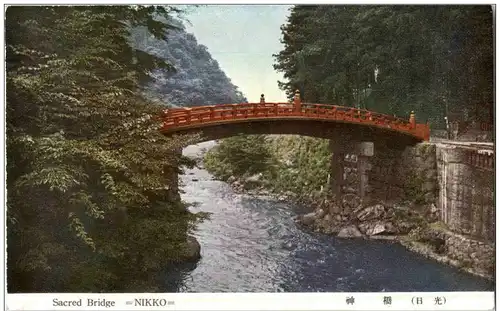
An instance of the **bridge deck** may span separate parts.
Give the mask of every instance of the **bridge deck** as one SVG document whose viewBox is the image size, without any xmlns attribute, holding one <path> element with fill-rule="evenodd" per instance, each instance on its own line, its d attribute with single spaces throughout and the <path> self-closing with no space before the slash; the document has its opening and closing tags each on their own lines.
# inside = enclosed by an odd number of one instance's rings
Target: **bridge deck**
<svg viewBox="0 0 500 311">
<path fill-rule="evenodd" d="M 423 141 L 428 141 L 430 132 L 428 124 L 417 124 L 413 114 L 408 120 L 366 110 L 348 107 L 320 104 L 314 104 L 295 102 L 294 104 L 286 103 L 250 103 L 203 106 L 188 108 L 176 108 L 166 110 L 163 118 L 164 122 L 163 132 L 167 133 L 180 132 L 187 129 L 200 128 L 211 125 L 250 121 L 267 120 L 282 120 L 286 119 L 328 121 L 351 123 L 387 129 L 404 133 L 415 137 Z"/>
</svg>

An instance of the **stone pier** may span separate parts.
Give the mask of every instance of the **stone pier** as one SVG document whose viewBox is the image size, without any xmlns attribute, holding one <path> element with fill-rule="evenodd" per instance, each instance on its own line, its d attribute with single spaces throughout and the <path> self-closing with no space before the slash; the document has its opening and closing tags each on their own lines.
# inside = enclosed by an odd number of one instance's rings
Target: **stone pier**
<svg viewBox="0 0 500 311">
<path fill-rule="evenodd" d="M 402 177 L 398 171 L 400 164 L 404 147 L 399 147 L 397 144 L 382 140 L 372 141 L 361 141 L 351 140 L 345 136 L 340 139 L 330 140 L 330 149 L 332 153 L 330 187 L 333 194 L 349 204 L 354 209 L 358 207 L 360 203 L 369 204 L 373 201 L 388 201 L 394 199 L 400 199 L 403 195 L 403 187 L 400 181 Z"/>
</svg>

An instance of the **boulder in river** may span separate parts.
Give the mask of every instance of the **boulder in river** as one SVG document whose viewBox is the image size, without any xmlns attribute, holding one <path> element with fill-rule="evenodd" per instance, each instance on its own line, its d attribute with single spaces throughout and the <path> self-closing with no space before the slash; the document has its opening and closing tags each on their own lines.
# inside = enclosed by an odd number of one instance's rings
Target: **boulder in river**
<svg viewBox="0 0 500 311">
<path fill-rule="evenodd" d="M 259 182 L 262 176 L 262 174 L 260 173 L 258 174 L 256 174 L 245 179 L 245 182 L 248 183 L 255 182 Z"/>
<path fill-rule="evenodd" d="M 364 221 L 383 218 L 385 214 L 385 209 L 383 205 L 379 204 L 372 206 L 363 209 L 356 214 L 357 219 L 360 221 Z"/>
<path fill-rule="evenodd" d="M 196 261 L 201 258 L 201 246 L 200 244 L 195 237 L 191 236 L 188 236 L 185 247 L 185 256 L 184 260 L 187 262 L 194 261 Z"/>
<path fill-rule="evenodd" d="M 242 186 L 240 182 L 237 180 L 233 182 L 232 181 L 231 186 L 234 188 L 240 188 Z"/>
<path fill-rule="evenodd" d="M 342 196 L 342 212 L 346 212 L 344 213 L 349 214 L 354 210 L 361 204 L 361 200 L 359 196 L 356 194 L 349 193 Z"/>
<path fill-rule="evenodd" d="M 336 204 L 331 204 L 328 209 L 329 209 L 329 214 L 333 215 L 337 215 L 341 213 L 341 208 Z"/>
<path fill-rule="evenodd" d="M 365 234 L 370 236 L 382 234 L 382 233 L 386 232 L 386 228 L 384 223 L 379 221 L 378 222 L 374 222 L 367 224 L 366 223 Z"/>
<path fill-rule="evenodd" d="M 361 237 L 363 236 L 361 232 L 359 231 L 357 227 L 353 225 L 348 225 L 350 226 L 343 227 L 339 232 L 337 235 L 337 237 L 344 238 L 350 238 Z"/>
<path fill-rule="evenodd" d="M 324 221 L 328 223 L 332 223 L 333 219 L 333 216 L 330 214 L 326 214 L 324 218 L 323 219 Z"/>
<path fill-rule="evenodd" d="M 262 174 L 255 174 L 255 175 L 248 177 L 244 179 L 243 184 L 245 190 L 252 190 L 258 188 L 262 186 L 262 184 L 261 180 Z"/>
<path fill-rule="evenodd" d="M 303 215 L 301 220 L 303 225 L 309 226 L 313 224 L 317 218 L 317 217 L 316 213 L 312 212 L 313 213 L 310 213 Z"/>
<path fill-rule="evenodd" d="M 390 235 L 399 233 L 397 229 L 393 224 L 392 222 L 382 221 L 371 221 L 373 222 L 369 222 L 361 223 L 359 226 L 360 231 L 369 236 L 382 235 Z"/>
<path fill-rule="evenodd" d="M 325 210 L 321 208 L 319 209 L 317 209 L 315 213 L 316 214 L 316 218 L 318 219 L 322 219 L 326 214 Z"/>
</svg>

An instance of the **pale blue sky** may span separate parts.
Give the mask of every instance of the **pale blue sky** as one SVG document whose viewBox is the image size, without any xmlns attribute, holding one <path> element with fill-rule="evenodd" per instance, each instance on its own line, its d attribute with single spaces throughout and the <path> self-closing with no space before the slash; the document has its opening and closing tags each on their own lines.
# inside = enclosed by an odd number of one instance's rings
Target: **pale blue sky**
<svg viewBox="0 0 500 311">
<path fill-rule="evenodd" d="M 290 5 L 206 5 L 195 8 L 190 8 L 185 17 L 191 24 L 186 23 L 187 31 L 193 33 L 200 44 L 206 45 L 213 58 L 217 60 L 221 68 L 232 81 L 244 94 L 250 102 L 258 102 L 261 94 L 265 94 L 267 102 L 281 102 L 286 101 L 286 94 L 278 88 L 277 81 L 283 79 L 282 74 L 276 72 L 273 68 L 274 59 L 272 55 L 282 50 L 280 26 L 285 23 L 289 12 Z"/>
</svg>

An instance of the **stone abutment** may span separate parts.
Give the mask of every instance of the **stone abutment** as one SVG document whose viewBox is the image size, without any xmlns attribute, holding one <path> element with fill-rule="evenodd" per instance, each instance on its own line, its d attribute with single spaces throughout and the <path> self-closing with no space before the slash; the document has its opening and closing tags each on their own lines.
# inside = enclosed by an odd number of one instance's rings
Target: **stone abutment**
<svg viewBox="0 0 500 311">
<path fill-rule="evenodd" d="M 336 201 L 343 207 L 354 214 L 364 206 L 373 206 L 379 203 L 383 204 L 406 201 L 423 215 L 426 222 L 412 231 L 418 242 L 441 241 L 434 255 L 449 258 L 446 262 L 487 275 L 492 275 L 494 267 L 495 219 L 494 188 L 494 156 L 493 149 L 483 150 L 475 146 L 468 145 L 423 143 L 401 148 L 394 142 L 381 140 L 369 142 L 350 140 L 348 136 L 329 141 L 332 154 L 330 187 Z M 409 248 L 416 248 L 415 243 L 408 243 Z"/>
</svg>

